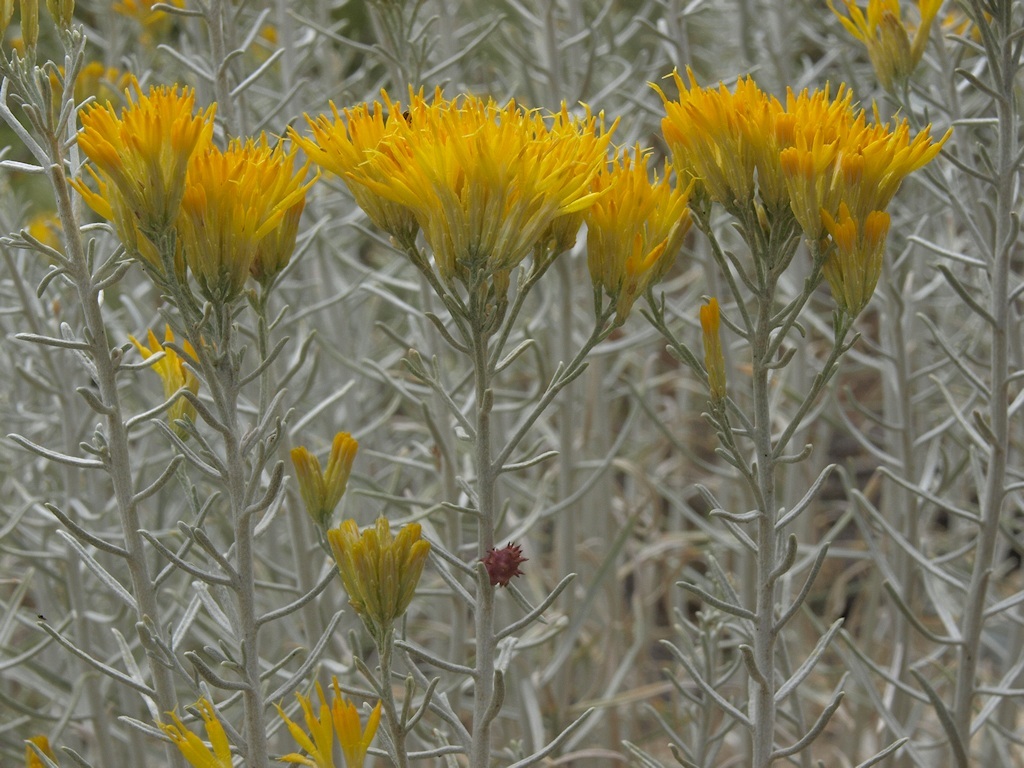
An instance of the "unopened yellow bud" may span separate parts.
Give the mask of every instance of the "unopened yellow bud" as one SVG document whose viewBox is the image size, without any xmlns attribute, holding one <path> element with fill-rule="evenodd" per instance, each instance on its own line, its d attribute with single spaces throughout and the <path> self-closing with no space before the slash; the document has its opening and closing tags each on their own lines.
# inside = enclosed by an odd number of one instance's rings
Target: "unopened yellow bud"
<svg viewBox="0 0 1024 768">
<path fill-rule="evenodd" d="M 889 214 L 883 211 L 871 211 L 862 222 L 855 219 L 844 202 L 835 218 L 826 211 L 822 210 L 822 220 L 834 246 L 824 265 L 823 272 L 840 309 L 855 318 L 867 305 L 874 291 L 881 273 L 885 243 L 890 223 Z"/>
<path fill-rule="evenodd" d="M 46 0 L 46 5 L 49 13 L 60 30 L 65 30 L 70 28 L 74 12 L 75 5 L 74 0 Z"/>
<path fill-rule="evenodd" d="M 410 604 L 431 547 L 430 543 L 421 539 L 421 525 L 414 523 L 403 526 L 397 537 L 392 536 L 388 520 L 381 516 L 373 527 L 360 534 L 358 526 L 354 520 L 345 520 L 339 528 L 328 531 L 327 536 L 352 607 L 358 613 L 377 642 L 382 642 L 396 620 L 404 614 Z"/>
<path fill-rule="evenodd" d="M 720 338 L 720 309 L 716 298 L 712 297 L 707 304 L 701 307 L 699 313 L 703 336 L 703 341 L 705 356 L 705 365 L 708 376 L 708 383 L 712 402 L 717 403 L 723 400 L 727 396 L 725 364 L 724 355 Z"/>
<path fill-rule="evenodd" d="M 0 36 L 4 33 L 8 27 L 12 19 L 14 11 L 14 0 L 0 0 Z"/>
<path fill-rule="evenodd" d="M 38 19 L 39 13 L 38 4 L 38 0 L 20 0 L 20 7 L 22 38 L 26 48 L 34 48 L 38 41 L 39 24 Z"/>
<path fill-rule="evenodd" d="M 318 526 L 325 527 L 329 524 L 330 518 L 345 492 L 359 443 L 348 433 L 340 432 L 334 438 L 325 473 L 322 469 L 319 460 L 305 447 L 296 447 L 290 452 L 298 481 L 300 493 L 308 514 Z"/>
</svg>

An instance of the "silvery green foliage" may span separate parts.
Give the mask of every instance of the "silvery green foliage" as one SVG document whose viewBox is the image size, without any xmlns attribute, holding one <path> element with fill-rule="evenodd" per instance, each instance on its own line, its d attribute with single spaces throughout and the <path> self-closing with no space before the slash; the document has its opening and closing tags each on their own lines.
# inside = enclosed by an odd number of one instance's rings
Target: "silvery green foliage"
<svg viewBox="0 0 1024 768">
<path fill-rule="evenodd" d="M 193 81 L 201 104 L 217 101 L 221 129 L 232 135 L 276 134 L 310 114 L 375 98 L 381 86 L 400 96 L 408 84 L 508 97 L 545 109 L 581 101 L 622 120 L 615 141 L 659 145 L 660 104 L 646 83 L 690 64 L 704 83 L 752 71 L 775 92 L 846 80 L 885 115 L 900 109 L 918 123 L 959 124 L 948 154 L 897 198 L 884 285 L 859 323 L 860 340 L 791 442 L 816 446 L 808 459 L 778 469 L 780 507 L 808 506 L 792 524 L 799 546 L 779 583 L 781 612 L 815 572 L 804 606 L 779 635 L 778 685 L 806 671 L 779 712 L 778 749 L 807 734 L 834 692 L 847 694 L 832 720 L 793 762 L 832 765 L 1013 765 L 1021 750 L 1017 699 L 1022 685 L 1019 569 L 1019 264 L 1015 261 L 1019 116 L 1013 100 L 1020 7 L 1007 2 L 963 4 L 975 28 L 934 33 L 926 60 L 905 93 L 874 93 L 867 58 L 818 3 L 559 0 L 227 3 L 209 0 L 150 35 L 100 2 L 78 3 L 87 43 L 59 40 L 43 16 L 43 46 L 70 77 L 87 61 L 124 62 L 145 82 Z M 166 304 L 135 267 L 123 270 L 113 237 L 104 227 L 86 226 L 77 274 L 20 232 L 35 212 L 56 209 L 47 147 L 20 102 L 48 105 L 44 79 L 8 70 L 7 113 L 0 213 L 3 356 L 0 416 L 9 440 L 0 448 L 1 700 L 0 763 L 20 764 L 27 736 L 48 733 L 65 765 L 185 765 L 159 741 L 152 722 L 175 705 L 183 716 L 201 694 L 213 697 L 235 744 L 244 744 L 238 600 L 220 578 L 238 553 L 223 483 L 205 468 L 224 460 L 221 438 L 204 423 L 187 443 L 176 442 L 161 419 L 159 386 L 126 342 L 167 320 Z M 665 344 L 638 316 L 591 352 L 589 366 L 538 416 L 522 446 L 521 467 L 498 478 L 500 538 L 524 545 L 526 575 L 496 595 L 495 621 L 512 629 L 494 648 L 505 694 L 492 734 L 492 765 L 526 765 L 544 753 L 595 766 L 748 763 L 749 740 L 726 713 L 747 702 L 749 626 L 723 607 L 754 584 L 747 553 L 712 509 L 741 511 L 751 504 L 699 415 L 707 403 L 699 378 L 664 353 Z M 473 451 L 447 400 L 472 409 L 471 367 L 445 343 L 427 313 L 446 319 L 445 309 L 406 261 L 365 219 L 336 179 L 325 179 L 309 203 L 296 256 L 270 306 L 269 348 L 281 351 L 239 395 L 236 439 L 247 444 L 246 487 L 268 505 L 255 513 L 252 555 L 255 609 L 261 618 L 258 672 L 263 700 L 294 710 L 292 692 L 337 673 L 351 695 L 367 694 L 378 664 L 289 479 L 276 468 L 293 444 L 323 452 L 338 429 L 352 431 L 362 446 L 340 517 L 418 519 L 439 550 L 397 640 L 392 683 L 417 720 L 406 745 L 414 764 L 451 766 L 472 741 L 474 620 L 468 601 L 474 578 Z M 525 305 L 507 347 L 519 352 L 495 384 L 494 440 L 514 434 L 561 362 L 571 360 L 593 326 L 589 281 L 580 247 L 556 264 Z M 684 342 L 697 346 L 699 295 L 723 290 L 707 246 L 698 239 L 663 286 L 667 323 Z M 827 302 L 820 301 L 791 342 L 796 361 L 772 380 L 778 431 L 821 366 L 831 328 Z M 237 320 L 246 371 L 257 366 L 259 328 L 250 313 Z M 272 709 L 263 710 L 270 756 L 293 749 Z M 732 380 L 742 378 L 749 360 L 738 347 L 730 356 Z M 63 160 L 72 176 L 82 161 L 69 141 Z M 728 230 L 717 232 L 726 249 L 742 247 Z M 393 747 L 380 738 L 378 765 Z M 116 399 L 120 430 L 107 412 Z"/>
</svg>

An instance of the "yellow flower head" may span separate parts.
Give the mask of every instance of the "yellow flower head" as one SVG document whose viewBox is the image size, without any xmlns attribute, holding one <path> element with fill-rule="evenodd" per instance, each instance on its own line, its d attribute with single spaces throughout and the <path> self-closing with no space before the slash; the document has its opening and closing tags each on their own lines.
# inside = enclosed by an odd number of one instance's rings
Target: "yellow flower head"
<svg viewBox="0 0 1024 768">
<path fill-rule="evenodd" d="M 816 239 L 822 230 L 820 209 L 837 210 L 842 186 L 835 183 L 834 170 L 851 133 L 863 128 L 864 117 L 853 109 L 853 92 L 841 84 L 834 99 L 827 84 L 824 89 L 811 92 L 804 90 L 798 94 L 788 91 L 785 111 L 775 121 L 775 132 L 780 149 L 780 164 L 792 211 L 801 227 L 810 239 Z"/>
<path fill-rule="evenodd" d="M 80 180 L 76 185 L 88 204 L 101 215 L 114 221 L 120 234 L 137 230 L 145 237 L 154 240 L 169 229 L 177 218 L 184 193 L 186 173 L 191 155 L 211 145 L 215 106 L 194 115 L 194 93 L 190 90 L 154 86 L 146 96 L 138 92 L 138 85 L 133 80 L 133 88 L 126 92 L 128 103 L 118 116 L 113 106 L 93 104 L 82 115 L 82 129 L 78 135 L 78 145 L 93 164 L 88 170 L 98 183 L 99 194 L 91 193 Z"/>
<path fill-rule="evenodd" d="M 379 143 L 347 158 L 336 157 L 351 186 L 358 184 L 380 199 L 393 202 L 412 212 L 434 254 L 437 271 L 445 281 L 471 282 L 473 273 L 491 275 L 512 269 L 549 235 L 555 218 L 583 210 L 595 200 L 589 184 L 601 165 L 611 135 L 599 116 L 571 117 L 564 106 L 557 116 L 546 118 L 511 101 L 504 106 L 472 96 L 447 100 L 438 88 L 429 104 L 422 93 L 411 93 L 407 111 L 381 92 L 390 119 L 382 126 L 378 123 Z M 379 104 L 372 111 L 375 121 L 382 121 Z M 360 112 L 365 118 L 371 114 L 368 106 Z"/>
<path fill-rule="evenodd" d="M 824 264 L 823 271 L 834 298 L 841 310 L 855 318 L 865 308 L 873 293 L 881 273 L 885 244 L 890 222 L 889 214 L 883 211 L 872 211 L 863 219 L 855 219 L 844 202 L 835 218 L 823 209 L 822 216 L 827 231 L 832 240 L 833 248 Z"/>
<path fill-rule="evenodd" d="M 175 712 L 168 713 L 174 724 L 157 723 L 158 726 L 194 768 L 232 768 L 232 763 L 230 747 L 226 734 L 211 703 L 203 697 L 196 704 L 204 723 L 210 745 L 208 746 L 195 734 L 186 728 Z"/>
<path fill-rule="evenodd" d="M 871 62 L 879 81 L 887 91 L 892 91 L 894 84 L 908 79 L 922 58 L 933 22 L 942 4 L 942 0 L 915 0 L 921 22 L 915 28 L 908 25 L 902 17 L 899 0 L 869 0 L 865 12 L 852 0 L 842 0 L 846 11 L 846 15 L 837 10 L 830 0 L 829 6 L 848 33 L 865 45 Z"/>
<path fill-rule="evenodd" d="M 872 211 L 882 211 L 888 206 L 905 177 L 931 161 L 951 134 L 934 141 L 928 127 L 911 138 L 909 124 L 904 120 L 893 129 L 879 122 L 876 113 L 875 123 L 869 125 L 864 110 L 854 110 L 850 91 L 841 87 L 835 99 L 829 99 L 828 89 L 812 94 L 788 95 L 786 121 L 787 146 L 780 153 L 781 165 L 794 215 L 809 240 L 817 241 L 826 229 L 820 211 L 826 210 L 835 218 L 842 203 L 846 204 L 855 218 L 863 221 Z"/>
<path fill-rule="evenodd" d="M 315 684 L 320 703 L 319 709 L 315 713 L 311 698 L 300 694 L 295 694 L 302 709 L 308 733 L 288 717 L 279 705 L 278 712 L 296 742 L 307 754 L 291 753 L 277 759 L 281 762 L 304 765 L 314 768 L 336 768 L 333 757 L 335 733 L 342 748 L 346 768 L 362 768 L 366 753 L 378 727 L 381 709 L 380 701 L 374 708 L 368 720 L 365 730 L 361 727 L 358 711 L 354 704 L 344 699 L 336 677 L 332 679 L 333 695 L 329 706 L 320 683 Z"/>
<path fill-rule="evenodd" d="M 709 391 L 713 402 L 719 402 L 727 396 L 726 383 L 726 376 L 724 355 L 720 337 L 720 309 L 716 298 L 712 297 L 707 304 L 700 307 L 699 316 L 703 338 L 705 366 L 708 376 Z"/>
<path fill-rule="evenodd" d="M 401 111 L 385 113 L 380 103 L 361 105 L 339 112 L 332 102 L 333 119 L 321 114 L 315 119 L 305 115 L 313 137 L 305 137 L 289 127 L 289 136 L 293 142 L 302 148 L 313 162 L 322 168 L 339 176 L 346 185 L 357 203 L 375 225 L 395 238 L 401 246 L 413 243 L 419 228 L 411 209 L 382 197 L 349 178 L 350 171 L 365 161 L 370 153 L 377 151 L 386 130 L 396 122 L 406 120 Z M 371 173 L 372 169 L 366 168 L 363 173 Z"/>
<path fill-rule="evenodd" d="M 159 352 L 163 352 L 163 357 L 150 366 L 162 379 L 165 400 L 170 398 L 181 389 L 186 389 L 194 394 L 198 393 L 199 381 L 189 369 L 184 366 L 182 358 L 171 348 L 164 345 L 175 340 L 171 327 L 165 326 L 165 344 L 159 342 L 152 330 L 148 331 L 149 347 L 145 346 L 131 335 L 129 339 L 145 360 Z M 179 437 L 187 438 L 188 432 L 175 422 L 182 420 L 195 421 L 196 407 L 183 397 L 178 397 L 168 411 L 168 420 L 172 428 Z M 189 355 L 195 358 L 195 350 L 188 341 L 183 340 L 181 347 Z"/>
<path fill-rule="evenodd" d="M 382 641 L 396 620 L 404 614 L 410 604 L 430 550 L 430 543 L 421 539 L 420 525 L 414 523 L 403 526 L 397 537 L 392 536 L 388 520 L 381 516 L 374 525 L 361 534 L 355 520 L 345 520 L 338 528 L 327 531 L 327 536 L 351 605 L 360 616 L 377 641 Z"/>
<path fill-rule="evenodd" d="M 325 527 L 329 524 L 331 515 L 344 494 L 358 447 L 358 443 L 349 433 L 339 432 L 334 438 L 326 472 L 322 470 L 319 460 L 306 448 L 301 446 L 292 449 L 291 456 L 298 480 L 300 493 L 307 512 L 318 526 Z"/>
<path fill-rule="evenodd" d="M 309 734 L 300 726 L 289 718 L 281 706 L 276 704 L 279 715 L 287 726 L 294 740 L 309 756 L 305 756 L 298 753 L 292 753 L 278 758 L 279 762 L 295 763 L 316 768 L 334 768 L 334 738 L 331 711 L 320 684 L 316 682 L 316 689 L 321 701 L 318 714 L 314 712 L 313 705 L 309 697 L 296 693 L 296 697 L 303 711 L 304 718 Z"/>
<path fill-rule="evenodd" d="M 669 100 L 660 87 L 654 85 L 662 99 L 666 115 L 662 122 L 662 131 L 673 155 L 673 164 L 680 176 L 698 179 L 698 190 L 733 212 L 741 211 L 754 200 L 755 192 L 771 211 L 785 205 L 784 183 L 778 167 L 778 148 L 773 127 L 775 118 L 783 109 L 777 100 L 761 91 L 750 77 L 740 80 L 732 93 L 721 83 L 717 89 L 699 87 L 692 72 L 688 71 L 689 86 L 676 71 L 672 76 L 679 93 L 678 101 Z"/>
<path fill-rule="evenodd" d="M 295 149 L 286 152 L 281 144 L 271 148 L 262 135 L 259 140 L 232 141 L 225 152 L 212 146 L 194 156 L 189 165 L 177 228 L 185 259 L 203 294 L 210 301 L 227 304 L 237 298 L 252 270 L 269 280 L 290 256 L 289 245 L 294 245 L 294 230 L 278 233 L 265 250 L 259 251 L 263 240 L 280 229 L 287 230 L 295 224 L 307 191 L 316 179 L 303 183 L 307 167 L 295 168 Z M 261 258 L 259 265 L 254 267 L 257 258 Z"/>
<path fill-rule="evenodd" d="M 26 741 L 37 748 L 50 760 L 54 763 L 57 763 L 57 758 L 50 745 L 48 738 L 42 735 L 29 738 Z M 45 768 L 45 764 L 40 758 L 35 750 L 27 744 L 25 755 L 25 764 L 26 768 Z"/>
<path fill-rule="evenodd" d="M 652 184 L 648 169 L 649 155 L 637 145 L 632 152 L 626 151 L 617 156 L 595 177 L 592 189 L 601 196 L 586 212 L 588 265 L 594 287 L 616 302 L 616 322 L 624 321 L 634 303 L 649 287 L 662 279 L 675 260 L 691 223 L 688 201 L 689 193 L 669 184 L 670 167 L 666 165 L 664 174 L 659 180 L 656 173 Z"/>
</svg>

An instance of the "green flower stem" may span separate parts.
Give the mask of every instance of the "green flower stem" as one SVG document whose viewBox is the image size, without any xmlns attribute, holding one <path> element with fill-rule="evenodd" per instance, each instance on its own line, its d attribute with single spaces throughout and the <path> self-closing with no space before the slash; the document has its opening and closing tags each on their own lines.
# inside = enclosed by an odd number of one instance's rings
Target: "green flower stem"
<svg viewBox="0 0 1024 768">
<path fill-rule="evenodd" d="M 238 405 L 241 393 L 239 359 L 233 347 L 234 305 L 209 304 L 205 311 L 199 307 L 188 286 L 171 279 L 163 285 L 180 311 L 186 330 L 186 337 L 192 342 L 198 363 L 215 405 L 218 423 L 210 425 L 220 433 L 224 441 L 224 464 L 226 471 L 222 479 L 226 488 L 233 532 L 236 576 L 232 585 L 238 613 L 238 638 L 242 656 L 241 665 L 245 687 L 243 691 L 246 765 L 250 768 L 269 768 L 265 707 L 260 677 L 259 632 L 254 563 L 254 517 L 246 512 L 258 482 L 258 471 L 249 480 L 238 419 Z M 164 236 L 159 243 L 165 274 L 173 274 L 174 238 Z"/>
<path fill-rule="evenodd" d="M 292 509 L 286 514 L 293 565 L 300 594 L 309 594 L 317 582 L 313 559 L 308 556 L 311 544 L 306 516 Z M 268 306 L 270 291 L 261 291 L 253 305 L 257 318 L 257 346 L 259 363 L 264 365 L 270 353 L 270 330 L 268 320 Z M 300 610 L 307 641 L 313 646 L 324 630 L 316 602 L 311 600 L 305 603 Z M 259 391 L 258 412 L 261 416 L 267 413 L 271 400 L 272 393 L 278 389 L 271 368 L 267 368 L 258 380 Z M 291 445 L 285 444 L 285 454 L 290 449 Z M 283 439 L 287 442 L 287 431 Z"/>
<path fill-rule="evenodd" d="M 390 628 L 383 638 L 375 638 L 379 656 L 381 676 L 380 683 L 380 690 L 384 713 L 395 752 L 396 768 L 408 768 L 409 764 L 406 743 L 406 729 L 405 724 L 399 714 L 394 694 L 392 682 L 392 665 L 394 645 L 394 629 Z"/>
<path fill-rule="evenodd" d="M 575 468 L 574 433 L 576 401 L 571 384 L 563 389 L 558 401 L 558 447 L 561 458 L 558 465 L 558 499 L 568 499 L 572 497 Z M 573 317 L 575 303 L 573 299 L 573 265 L 569 259 L 560 259 L 556 266 L 561 294 L 558 306 L 557 348 L 561 359 L 568 359 L 572 355 Z M 578 503 L 573 503 L 559 513 L 556 530 L 558 534 L 557 548 L 559 573 L 574 573 L 578 571 L 576 560 Z M 553 688 L 556 711 L 562 713 L 567 711 L 574 696 L 571 665 L 565 664 L 558 669 Z M 574 616 L 576 608 L 575 592 L 572 588 L 565 590 L 562 599 L 562 609 L 567 616 Z"/>
<path fill-rule="evenodd" d="M 747 659 L 749 679 L 750 764 L 756 768 L 769 768 L 779 757 L 774 745 L 778 718 L 778 670 L 789 666 L 777 641 L 789 614 L 776 618 L 780 578 L 787 568 L 780 548 L 782 531 L 778 530 L 779 511 L 776 478 L 778 464 L 793 460 L 785 455 L 786 448 L 836 371 L 839 359 L 851 347 L 846 341 L 854 320 L 841 311 L 834 314 L 834 336 L 831 351 L 781 433 L 773 438 L 771 374 L 788 361 L 778 354 L 820 281 L 825 254 L 814 251 L 811 271 L 799 295 L 778 309 L 777 281 L 791 261 L 799 241 L 791 223 L 783 222 L 766 233 L 760 227 L 755 216 L 740 217 L 753 258 L 753 270 L 722 249 L 713 232 L 708 211 L 696 211 L 695 217 L 698 228 L 705 233 L 740 314 L 740 325 L 723 322 L 750 344 L 752 367 L 752 419 L 730 399 L 709 404 L 709 417 L 716 426 L 723 454 L 736 467 L 751 492 L 757 512 L 753 540 L 756 547 L 749 593 L 749 627 L 752 643 Z M 676 357 L 707 383 L 707 374 L 697 356 L 671 332 L 666 323 L 662 305 L 649 294 L 647 319 L 664 335 Z M 754 456 L 751 460 L 736 438 L 746 437 L 753 445 Z M 813 738 L 823 724 L 819 722 L 804 738 Z M 732 426 L 731 415 L 740 426 Z M 748 307 L 750 293 L 755 299 Z M 793 711 L 800 721 L 798 708 Z"/>
<path fill-rule="evenodd" d="M 773 289 L 759 296 L 756 330 L 752 338 L 754 431 L 752 435 L 756 456 L 756 492 L 758 508 L 755 599 L 753 637 L 754 662 L 761 679 L 750 681 L 753 689 L 751 718 L 754 724 L 752 765 L 756 768 L 769 768 L 774 742 L 776 711 L 774 675 L 776 634 L 774 624 L 774 615 L 777 589 L 772 573 L 776 566 L 779 535 L 776 529 L 777 511 L 775 477 L 775 459 L 771 436 L 771 416 L 769 383 L 770 361 L 764 356 L 770 344 L 771 318 L 774 294 Z"/>
<path fill-rule="evenodd" d="M 470 319 L 475 335 L 470 339 L 473 358 L 475 402 L 475 447 L 477 507 L 479 514 L 477 522 L 477 554 L 480 559 L 494 546 L 496 515 L 495 499 L 498 474 L 491 457 L 491 416 L 493 400 L 491 385 L 492 370 L 488 359 L 489 331 L 483 328 L 484 308 L 478 298 L 480 291 L 470 288 Z M 492 698 L 494 694 L 495 655 L 496 641 L 494 629 L 494 589 L 482 568 L 476 568 L 477 579 L 475 625 L 476 656 L 474 677 L 475 683 L 470 768 L 486 768 L 490 764 Z"/>
<path fill-rule="evenodd" d="M 918 460 L 915 445 L 918 433 L 912 399 L 914 393 L 912 371 L 911 324 L 916 316 L 907 309 L 907 302 L 913 300 L 902 296 L 907 276 L 905 270 L 894 271 L 887 259 L 883 264 L 883 284 L 888 287 L 887 296 L 890 309 L 886 324 L 888 331 L 885 338 L 889 345 L 887 355 L 893 366 L 893 397 L 885 397 L 885 406 L 892 409 L 887 421 L 898 425 L 897 434 L 890 433 L 891 452 L 900 459 L 896 470 L 905 478 L 912 481 L 918 477 Z M 919 519 L 921 506 L 917 495 L 901 485 L 890 483 L 887 488 L 892 509 L 899 510 L 902 534 L 907 542 L 920 542 Z M 921 579 L 916 562 L 902 547 L 896 547 L 894 555 L 896 560 L 895 567 L 901 591 L 911 613 L 919 616 L 922 603 Z M 892 667 L 898 680 L 906 680 L 913 660 L 910 650 L 913 637 L 913 627 L 908 621 L 899 621 L 894 628 Z M 898 723 L 907 723 L 915 703 L 902 688 L 893 687 L 891 709 Z M 902 756 L 898 765 L 911 765 L 910 757 Z"/>
<path fill-rule="evenodd" d="M 456 450 L 450 430 L 438 429 L 435 436 L 440 454 L 439 473 L 443 499 L 453 504 L 458 502 L 459 490 L 456 478 Z M 464 603 L 458 595 L 452 594 L 450 620 L 451 631 L 448 658 L 459 658 L 464 648 L 467 621 Z M 463 530 L 460 513 L 454 509 L 447 509 L 445 515 L 447 537 L 446 546 L 450 552 L 462 552 Z M 419 284 L 420 306 L 431 312 L 434 304 L 430 281 L 421 273 Z M 431 399 L 431 406 L 436 418 L 446 413 L 447 407 L 439 392 L 433 391 Z M 423 336 L 429 358 L 435 357 L 438 353 L 436 346 L 438 339 L 425 327 Z M 453 709 L 458 711 L 462 692 L 457 688 L 449 692 L 449 700 Z M 423 326 L 429 326 L 429 322 L 425 321 Z"/>
<path fill-rule="evenodd" d="M 232 315 L 230 307 L 219 307 L 216 314 L 219 321 L 222 356 L 218 364 L 212 364 L 205 348 L 199 352 L 201 359 L 206 359 L 206 373 L 219 378 L 219 386 L 211 386 L 224 428 L 226 479 L 236 551 L 236 593 L 243 672 L 247 688 L 243 692 L 247 749 L 247 764 L 253 768 L 269 768 L 263 694 L 260 682 L 259 651 L 253 544 L 255 519 L 245 511 L 249 501 L 246 477 L 245 459 L 241 450 L 241 437 L 238 423 L 239 373 L 232 348 Z"/>
</svg>

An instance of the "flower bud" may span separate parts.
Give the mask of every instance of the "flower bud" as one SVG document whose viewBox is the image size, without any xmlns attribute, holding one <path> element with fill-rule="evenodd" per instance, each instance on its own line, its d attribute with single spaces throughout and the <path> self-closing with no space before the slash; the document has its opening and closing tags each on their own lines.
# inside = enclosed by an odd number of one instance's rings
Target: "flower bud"
<svg viewBox="0 0 1024 768">
<path fill-rule="evenodd" d="M 723 400 L 727 396 L 725 362 L 720 337 L 720 309 L 716 298 L 712 297 L 707 305 L 700 307 L 700 321 L 703 333 L 703 342 L 705 354 L 705 366 L 707 370 L 709 390 L 712 402 L 717 403 Z"/>
<path fill-rule="evenodd" d="M 22 38 L 27 49 L 35 47 L 38 41 L 39 24 L 38 21 L 39 12 L 38 5 L 38 0 L 20 0 L 20 7 Z"/>
<path fill-rule="evenodd" d="M 74 12 L 75 4 L 74 0 L 46 0 L 46 5 L 49 13 L 59 29 L 66 30 L 70 28 L 72 21 Z"/>
</svg>

